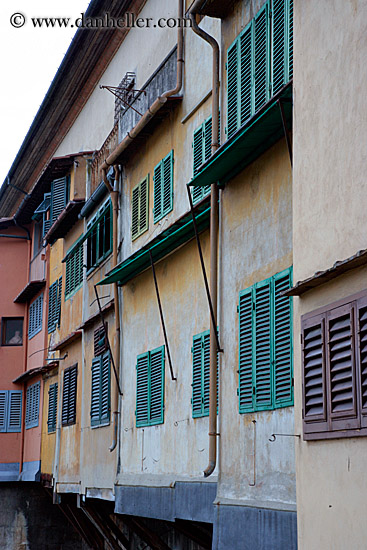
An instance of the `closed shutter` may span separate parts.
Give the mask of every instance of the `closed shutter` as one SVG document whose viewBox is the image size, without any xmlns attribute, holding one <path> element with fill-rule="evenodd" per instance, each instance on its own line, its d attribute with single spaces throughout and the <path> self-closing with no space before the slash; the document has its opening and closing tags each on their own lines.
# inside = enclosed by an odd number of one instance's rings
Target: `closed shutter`
<svg viewBox="0 0 367 550">
<path fill-rule="evenodd" d="M 238 127 L 238 76 L 238 40 L 229 49 L 227 55 L 227 137 L 230 138 L 236 131 Z"/>
<path fill-rule="evenodd" d="M 6 432 L 7 416 L 7 409 L 8 395 L 8 391 L 0 391 L 0 432 Z"/>
<path fill-rule="evenodd" d="M 78 245 L 72 255 L 67 259 L 66 264 L 65 296 L 66 299 L 76 291 L 81 285 L 83 281 L 84 255 L 84 249 L 83 244 Z"/>
<path fill-rule="evenodd" d="M 92 365 L 91 396 L 91 424 L 94 425 L 99 424 L 100 420 L 100 401 L 101 371 L 101 367 L 102 357 L 100 356 L 92 359 Z"/>
<path fill-rule="evenodd" d="M 355 359 L 354 324 L 353 307 L 349 303 L 348 305 L 333 309 L 327 316 L 328 354 L 328 370 L 329 392 L 330 397 L 329 402 L 329 410 L 332 429 L 347 429 L 359 427 L 359 422 L 357 416 L 356 382 Z"/>
<path fill-rule="evenodd" d="M 253 308 L 252 289 L 248 289 L 240 293 L 239 306 L 239 386 L 238 390 L 239 400 L 239 412 L 248 412 L 254 408 L 253 381 L 254 377 L 253 364 L 254 353 L 253 346 L 253 320 L 254 310 Z"/>
<path fill-rule="evenodd" d="M 62 402 L 62 425 L 64 426 L 69 425 L 75 423 L 76 419 L 76 408 L 77 386 L 77 365 L 69 368 L 64 371 L 63 397 Z"/>
<path fill-rule="evenodd" d="M 149 200 L 149 176 L 148 176 L 134 188 L 132 192 L 132 240 L 138 237 L 148 229 L 148 218 L 149 212 L 148 208 Z"/>
<path fill-rule="evenodd" d="M 254 111 L 253 100 L 253 84 L 254 80 L 253 73 L 253 66 L 254 62 L 253 57 L 253 36 L 254 28 L 252 23 L 250 23 L 240 36 L 239 43 L 239 58 L 240 68 L 239 72 L 240 88 L 240 103 L 239 124 L 237 127 L 241 126 L 250 118 Z"/>
<path fill-rule="evenodd" d="M 195 418 L 203 416 L 203 399 L 202 376 L 202 358 L 203 354 L 202 335 L 198 335 L 193 338 L 192 356 L 193 372 L 192 395 L 192 414 L 193 418 Z"/>
<path fill-rule="evenodd" d="M 45 219 L 44 217 L 43 221 L 43 225 L 42 234 L 43 238 L 46 235 L 50 228 L 52 224 L 50 219 Z"/>
<path fill-rule="evenodd" d="M 139 204 L 140 184 L 133 189 L 132 194 L 132 237 L 133 241 L 138 235 L 139 237 Z"/>
<path fill-rule="evenodd" d="M 327 428 L 326 391 L 326 360 L 325 337 L 325 320 L 323 315 L 318 315 L 310 319 L 302 322 L 302 345 L 303 367 L 303 410 L 304 432 L 309 433 L 317 431 L 323 431 Z"/>
<path fill-rule="evenodd" d="M 42 315 L 43 299 L 43 295 L 41 295 L 30 305 L 29 312 L 28 338 L 31 338 L 37 334 L 42 328 Z"/>
<path fill-rule="evenodd" d="M 201 126 L 194 132 L 193 139 L 193 176 L 195 177 L 200 167 L 203 163 L 203 126 Z M 194 204 L 201 200 L 203 193 L 202 187 L 193 187 L 192 192 L 192 198 Z"/>
<path fill-rule="evenodd" d="M 164 390 L 164 346 L 150 352 L 150 419 L 150 424 L 156 424 L 163 423 Z"/>
<path fill-rule="evenodd" d="M 55 281 L 49 288 L 49 292 L 48 315 L 48 334 L 55 330 L 56 326 L 56 320 L 58 308 L 58 281 Z"/>
<path fill-rule="evenodd" d="M 47 422 L 48 428 L 48 433 L 54 432 L 56 430 L 57 414 L 57 400 L 58 384 L 57 383 L 50 385 L 48 393 L 49 397 L 48 408 L 48 418 Z"/>
<path fill-rule="evenodd" d="M 71 423 L 75 423 L 76 419 L 76 409 L 77 387 L 77 368 L 75 367 L 71 369 L 70 380 L 69 406 L 69 413 L 68 422 Z"/>
<path fill-rule="evenodd" d="M 148 423 L 148 404 L 149 382 L 148 378 L 149 368 L 149 352 L 137 356 L 137 361 L 136 369 L 137 373 L 137 383 L 136 412 L 136 423 L 137 427 L 142 426 L 146 426 Z"/>
<path fill-rule="evenodd" d="M 260 407 L 263 409 L 272 407 L 272 385 L 271 364 L 272 360 L 271 339 L 271 318 L 272 314 L 271 299 L 271 292 L 270 279 L 255 285 L 255 380 L 255 398 L 256 408 Z"/>
<path fill-rule="evenodd" d="M 64 209 L 66 205 L 67 199 L 66 195 L 67 191 L 67 178 L 63 177 L 53 181 L 51 187 L 51 225 L 56 221 L 60 214 Z"/>
<path fill-rule="evenodd" d="M 163 173 L 163 214 L 165 214 L 172 210 L 173 204 L 173 150 L 172 152 L 163 159 L 163 165 L 162 169 Z"/>
<path fill-rule="evenodd" d="M 367 298 L 365 297 L 358 301 L 357 315 L 358 319 L 358 330 L 357 334 L 358 338 L 359 360 L 360 395 L 361 421 L 361 427 L 367 427 Z"/>
<path fill-rule="evenodd" d="M 293 0 L 289 0 L 288 24 L 288 78 L 290 81 L 293 77 Z"/>
<path fill-rule="evenodd" d="M 285 83 L 286 73 L 285 75 L 286 44 L 286 0 L 273 0 L 272 25 L 272 91 L 273 95 L 279 91 Z"/>
<path fill-rule="evenodd" d="M 288 270 L 279 274 L 274 277 L 274 405 L 279 405 L 292 404 L 293 400 L 293 383 L 292 379 L 293 375 L 292 362 L 292 329 L 291 306 L 291 298 L 282 295 L 282 293 L 290 288 L 291 284 L 291 272 Z"/>
<path fill-rule="evenodd" d="M 22 405 L 22 391 L 8 391 L 8 403 L 7 426 L 6 432 L 21 432 Z M 1 425 L 1 411 L 0 413 L 0 427 Z M 1 403 L 0 408 L 1 410 Z"/>
<path fill-rule="evenodd" d="M 61 314 L 61 307 L 62 287 L 62 277 L 60 277 L 58 281 L 57 298 L 56 310 L 55 315 L 55 322 L 57 326 L 60 326 Z"/>
<path fill-rule="evenodd" d="M 161 163 L 154 168 L 154 175 L 153 179 L 154 187 L 154 224 L 161 219 L 163 211 L 162 190 L 162 178 Z"/>
<path fill-rule="evenodd" d="M 269 98 L 269 30 L 268 5 L 267 3 L 254 19 L 254 111 L 257 112 L 261 106 L 265 104 Z"/>
<path fill-rule="evenodd" d="M 202 374 L 203 402 L 203 415 L 209 415 L 210 377 L 210 332 L 206 332 L 202 337 Z"/>
<path fill-rule="evenodd" d="M 39 412 L 40 383 L 40 381 L 32 385 L 27 388 L 26 399 L 26 410 L 25 421 L 26 429 L 32 428 L 38 426 Z"/>
<path fill-rule="evenodd" d="M 103 422 L 109 421 L 110 417 L 110 356 L 108 351 L 101 358 L 101 389 L 100 412 L 100 420 Z"/>
</svg>

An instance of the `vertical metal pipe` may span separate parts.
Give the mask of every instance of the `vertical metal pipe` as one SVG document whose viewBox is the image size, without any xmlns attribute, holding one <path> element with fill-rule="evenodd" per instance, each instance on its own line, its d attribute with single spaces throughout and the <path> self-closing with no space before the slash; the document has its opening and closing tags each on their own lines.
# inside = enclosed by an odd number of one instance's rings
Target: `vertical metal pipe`
<svg viewBox="0 0 367 550">
<path fill-rule="evenodd" d="M 219 209 L 218 202 L 219 196 L 217 182 L 212 182 L 211 187 L 210 237 L 210 292 L 212 300 L 215 323 L 211 316 L 210 325 L 210 374 L 209 407 L 209 463 L 204 472 L 204 476 L 207 477 L 212 474 L 216 466 L 217 454 L 217 354 L 216 336 L 217 326 L 216 320 L 217 318 L 217 294 L 218 272 L 218 241 L 219 219 Z M 189 13 L 193 31 L 211 45 L 213 52 L 212 85 L 212 155 L 218 148 L 219 102 L 219 76 L 220 56 L 219 45 L 215 39 L 198 26 L 195 16 L 199 7 L 202 3 L 202 0 L 196 0 L 192 6 Z"/>
</svg>

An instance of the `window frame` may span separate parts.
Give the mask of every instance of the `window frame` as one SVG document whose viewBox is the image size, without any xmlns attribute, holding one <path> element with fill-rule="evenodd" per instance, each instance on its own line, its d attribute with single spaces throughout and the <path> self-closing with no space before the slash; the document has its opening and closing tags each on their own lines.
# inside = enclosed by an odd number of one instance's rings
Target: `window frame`
<svg viewBox="0 0 367 550">
<path fill-rule="evenodd" d="M 30 429 L 39 426 L 39 417 L 40 395 L 40 381 L 37 382 L 28 386 L 26 392 L 26 402 L 25 425 L 25 429 Z"/>
<path fill-rule="evenodd" d="M 24 336 L 24 317 L 13 317 L 5 316 L 1 318 L 1 346 L 4 347 L 18 347 L 23 346 Z M 6 327 L 7 323 L 10 319 L 11 322 L 12 320 L 17 321 L 22 321 L 22 327 L 21 332 L 22 342 L 19 344 L 15 344 L 7 343 L 5 342 L 6 332 Z"/>
<path fill-rule="evenodd" d="M 162 424 L 164 423 L 164 412 L 165 408 L 164 404 L 165 384 L 165 346 L 164 345 L 144 353 L 137 356 L 136 370 L 137 374 L 136 383 L 136 408 L 135 412 L 136 422 L 136 427 L 147 427 Z M 161 362 L 160 367 L 161 371 L 160 380 L 160 413 L 159 417 L 152 417 L 152 356 L 159 353 L 161 354 Z M 143 380 L 142 387 L 140 386 L 139 375 L 139 361 L 144 359 L 147 358 L 147 373 L 146 380 Z M 139 420 L 139 404 L 142 400 L 146 401 L 146 419 Z"/>
<path fill-rule="evenodd" d="M 276 298 L 282 299 L 281 294 L 276 294 L 275 289 L 277 284 L 288 277 L 288 289 L 292 284 L 292 266 L 239 292 L 238 317 L 238 386 L 237 391 L 239 406 L 239 413 L 244 414 L 293 406 L 294 400 L 293 343 L 293 303 L 292 298 L 286 298 L 289 302 L 289 308 L 287 312 L 289 319 L 289 347 L 288 351 L 289 367 L 286 371 L 288 397 L 286 398 L 277 397 L 276 393 L 277 387 L 277 373 L 282 369 L 279 361 L 279 371 L 277 370 L 276 355 L 277 346 L 276 341 L 276 319 L 277 311 L 281 311 L 281 304 L 278 309 L 275 305 Z M 257 322 L 257 299 L 261 300 L 264 305 L 264 299 L 260 294 L 262 290 L 266 291 L 267 286 L 269 290 L 269 319 L 263 314 L 263 319 Z M 264 347 L 268 343 L 269 362 L 269 371 L 261 367 L 257 358 L 259 354 L 264 356 Z M 268 339 L 263 336 L 259 341 L 260 351 L 256 346 L 256 335 L 257 327 L 264 331 L 268 328 Z M 249 313 L 245 320 L 240 316 L 245 314 L 242 309 L 245 297 L 250 297 L 247 306 L 247 312 L 251 312 L 251 318 L 249 322 Z M 263 391 L 263 396 L 258 398 L 262 403 L 257 402 L 257 374 L 262 377 L 260 386 Z M 266 386 L 268 385 L 268 400 L 266 403 Z M 247 330 L 247 337 L 243 334 Z M 251 341 L 248 339 L 251 333 Z M 281 381 L 281 373 L 278 377 Z M 243 396 L 247 393 L 247 398 Z"/>
<path fill-rule="evenodd" d="M 112 226 L 113 219 L 112 204 L 111 199 L 108 199 L 91 219 L 87 224 L 87 245 L 86 261 L 87 265 L 87 276 L 91 273 L 112 253 L 113 229 L 113 224 Z M 103 225 L 108 214 L 110 219 L 109 232 L 110 235 L 108 248 L 105 251 L 105 243 Z M 95 233 L 96 238 L 94 254 L 95 252 L 95 263 L 89 265 L 91 250 L 91 236 Z M 103 251 L 102 255 L 99 254 L 100 250 L 100 244 L 101 234 L 102 232 L 103 247 Z"/>
<path fill-rule="evenodd" d="M 174 151 L 173 149 L 154 167 L 153 178 L 153 220 L 154 224 L 158 223 L 165 216 L 173 210 L 173 205 L 174 193 L 173 189 L 174 181 Z M 167 163 L 169 163 L 169 169 L 170 173 L 169 180 L 169 202 L 168 206 L 164 207 L 165 188 L 164 173 Z M 159 199 L 159 212 L 157 212 L 158 208 L 158 197 Z M 157 188 L 159 185 L 159 191 Z"/>
<path fill-rule="evenodd" d="M 367 436 L 367 405 L 363 401 L 363 395 L 367 386 L 366 372 L 361 372 L 367 368 L 367 354 L 361 343 L 367 338 L 367 289 L 329 304 L 301 316 L 301 352 L 302 404 L 303 436 L 304 441 L 335 439 L 349 437 Z M 331 335 L 331 325 L 335 322 L 342 327 L 342 320 L 349 316 L 350 320 L 350 386 L 352 406 L 338 412 L 332 410 L 332 401 L 331 397 L 332 387 L 332 363 L 336 361 L 331 346 L 336 337 Z M 316 365 L 309 366 L 309 349 L 313 349 L 313 357 L 319 357 L 319 380 L 318 384 L 319 392 L 316 394 L 313 388 L 312 399 L 317 395 L 322 396 L 319 400 L 320 412 L 312 413 L 308 393 L 310 387 L 315 388 L 316 382 L 309 383 L 310 378 L 309 367 L 315 372 Z M 316 345 L 309 343 L 319 334 L 318 354 L 314 349 Z M 341 344 L 344 355 L 348 353 L 346 345 Z M 363 328 L 361 316 L 365 312 L 365 323 Z M 347 380 L 347 374 L 342 377 Z M 334 398 L 334 403 L 339 402 Z"/>
</svg>

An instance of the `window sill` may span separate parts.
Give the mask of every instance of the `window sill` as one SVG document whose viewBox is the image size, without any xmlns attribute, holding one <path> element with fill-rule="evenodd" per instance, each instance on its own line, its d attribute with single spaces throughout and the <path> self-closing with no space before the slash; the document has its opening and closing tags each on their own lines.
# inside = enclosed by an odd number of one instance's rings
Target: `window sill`
<svg viewBox="0 0 367 550">
<path fill-rule="evenodd" d="M 65 302 L 72 297 L 82 288 L 83 284 L 83 282 L 79 284 L 72 292 L 67 295 L 65 295 Z"/>
<path fill-rule="evenodd" d="M 110 420 L 109 420 L 105 422 L 100 422 L 102 423 L 98 424 L 91 425 L 91 429 L 93 430 L 98 428 L 107 427 L 105 426 L 110 426 Z"/>
</svg>

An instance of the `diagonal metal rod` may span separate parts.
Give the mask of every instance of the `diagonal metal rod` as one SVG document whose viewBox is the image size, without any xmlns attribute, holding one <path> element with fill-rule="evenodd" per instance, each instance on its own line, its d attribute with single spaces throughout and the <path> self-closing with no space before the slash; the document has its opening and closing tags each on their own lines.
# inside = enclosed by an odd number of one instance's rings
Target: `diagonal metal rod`
<svg viewBox="0 0 367 550">
<path fill-rule="evenodd" d="M 106 89 L 109 91 L 125 104 L 128 107 L 134 110 L 139 116 L 144 116 L 139 111 L 130 104 L 122 97 L 112 90 L 114 90 L 119 89 L 108 86 L 102 86 L 101 84 L 100 88 L 102 89 Z M 142 92 L 142 90 L 141 90 L 137 90 L 135 91 Z"/>
<path fill-rule="evenodd" d="M 164 335 L 165 343 L 167 349 L 167 353 L 168 357 L 171 376 L 171 380 L 178 380 L 174 375 L 172 365 L 171 357 L 166 330 L 161 303 L 160 298 L 156 275 L 154 263 L 151 251 L 149 248 L 149 252 L 154 281 L 158 304 L 161 321 L 163 331 Z"/>
<path fill-rule="evenodd" d="M 290 161 L 292 167 L 293 167 L 292 158 L 292 146 L 286 121 L 282 101 L 278 98 L 277 102 L 280 109 L 280 112 L 282 120 L 283 129 L 285 136 L 289 153 Z"/>
<path fill-rule="evenodd" d="M 210 310 L 211 318 L 214 327 L 217 327 L 217 324 L 215 316 L 209 288 L 203 256 L 197 227 L 192 198 L 191 192 L 188 184 L 186 184 L 186 187 L 188 195 L 192 217 L 194 228 L 197 245 L 200 259 L 206 292 Z M 224 352 L 220 345 L 218 334 L 218 330 L 216 328 L 215 334 L 218 352 Z"/>
<path fill-rule="evenodd" d="M 120 387 L 120 384 L 112 352 L 109 340 L 108 335 L 106 324 L 104 319 L 99 297 L 97 292 L 96 285 L 94 285 L 94 288 L 97 301 L 100 315 L 104 330 L 106 340 L 111 359 L 115 376 L 116 382 L 120 396 L 124 395 L 123 394 Z"/>
</svg>

